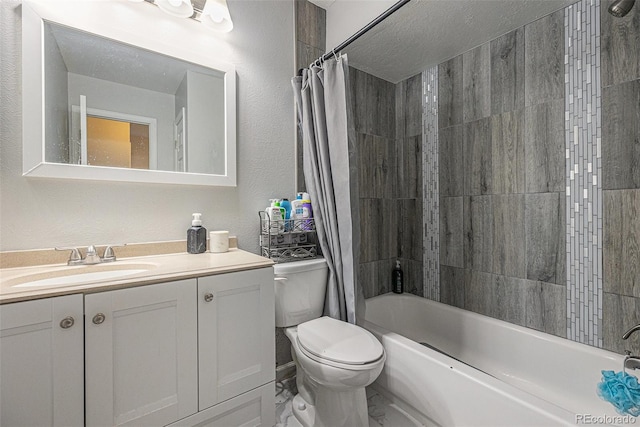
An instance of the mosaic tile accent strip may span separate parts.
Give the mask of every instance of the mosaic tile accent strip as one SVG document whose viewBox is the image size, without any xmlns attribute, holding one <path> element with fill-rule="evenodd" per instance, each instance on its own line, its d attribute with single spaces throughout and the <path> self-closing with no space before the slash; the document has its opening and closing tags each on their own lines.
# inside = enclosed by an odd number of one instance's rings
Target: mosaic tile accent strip
<svg viewBox="0 0 640 427">
<path fill-rule="evenodd" d="M 422 140 L 423 150 L 423 211 L 424 225 L 423 248 L 424 296 L 430 300 L 440 301 L 439 228 L 439 182 L 438 177 L 439 173 L 438 166 L 438 67 L 436 66 L 422 72 L 423 92 L 422 100 L 423 106 L 422 122 L 423 126 Z"/>
<path fill-rule="evenodd" d="M 565 108 L 566 158 L 567 296 L 567 337 L 575 341 L 601 347 L 603 343 L 602 330 L 602 313 L 603 293 L 602 274 L 603 198 L 601 184 L 601 93 L 600 70 L 600 0 L 582 0 L 565 8 L 564 22 L 565 26 Z"/>
</svg>

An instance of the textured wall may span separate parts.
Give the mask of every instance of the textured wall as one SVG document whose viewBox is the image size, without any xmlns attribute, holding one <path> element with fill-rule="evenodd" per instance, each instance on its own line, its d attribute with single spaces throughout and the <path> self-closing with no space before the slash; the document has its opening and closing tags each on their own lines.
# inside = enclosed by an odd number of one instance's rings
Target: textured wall
<svg viewBox="0 0 640 427">
<path fill-rule="evenodd" d="M 439 65 L 438 73 L 439 112 L 440 274 L 440 301 L 487 315 L 561 336 L 566 336 L 565 319 L 566 307 L 564 235 L 564 137 L 563 12 L 559 11 L 480 46 Z"/>
<path fill-rule="evenodd" d="M 35 180 L 22 177 L 21 54 L 21 7 L 19 1 L 3 0 L 0 4 L 0 26 L 2 59 L 0 70 L 0 250 L 10 250 L 117 242 L 142 242 L 185 238 L 192 212 L 202 212 L 205 225 L 208 229 L 227 229 L 238 236 L 240 248 L 253 252 L 258 251 L 258 236 L 257 211 L 265 208 L 269 198 L 294 193 L 294 133 L 292 91 L 290 79 L 294 71 L 293 3 L 280 1 L 228 1 L 235 27 L 232 32 L 221 37 L 226 48 L 224 60 L 235 64 L 238 78 L 237 99 L 237 142 L 238 187 L 227 188 L 76 181 L 43 179 Z"/>
</svg>

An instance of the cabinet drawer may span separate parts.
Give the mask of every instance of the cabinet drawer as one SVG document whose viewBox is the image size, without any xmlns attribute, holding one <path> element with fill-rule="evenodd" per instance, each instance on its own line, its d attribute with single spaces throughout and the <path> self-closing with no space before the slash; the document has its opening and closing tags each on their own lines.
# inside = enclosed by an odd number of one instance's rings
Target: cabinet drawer
<svg viewBox="0 0 640 427">
<path fill-rule="evenodd" d="M 169 427 L 185 427 L 190 426 L 205 427 L 255 427 L 259 426 L 266 427 L 271 427 L 275 425 L 275 381 L 245 393 L 221 403 L 201 412 L 170 425 Z"/>
</svg>

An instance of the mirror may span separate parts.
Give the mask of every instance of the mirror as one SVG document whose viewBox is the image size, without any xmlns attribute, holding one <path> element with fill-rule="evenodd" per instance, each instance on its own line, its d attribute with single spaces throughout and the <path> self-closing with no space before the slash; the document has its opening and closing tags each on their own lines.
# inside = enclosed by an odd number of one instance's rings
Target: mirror
<svg viewBox="0 0 640 427">
<path fill-rule="evenodd" d="M 24 172 L 25 176 L 184 184 L 235 186 L 235 70 L 230 65 L 201 58 L 188 49 L 181 50 L 178 55 L 167 45 L 157 41 L 138 46 L 136 35 L 114 29 L 96 34 L 81 28 L 72 28 L 68 19 L 58 20 L 61 14 L 52 13 L 46 6 L 38 2 L 23 4 Z"/>
</svg>

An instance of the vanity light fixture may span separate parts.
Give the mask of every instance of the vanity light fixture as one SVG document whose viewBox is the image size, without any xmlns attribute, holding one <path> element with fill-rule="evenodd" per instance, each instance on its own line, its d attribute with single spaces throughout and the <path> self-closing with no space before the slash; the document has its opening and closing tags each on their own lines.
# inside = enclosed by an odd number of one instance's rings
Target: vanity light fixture
<svg viewBox="0 0 640 427">
<path fill-rule="evenodd" d="M 128 0 L 132 2 L 145 2 L 157 5 L 163 11 L 173 16 L 184 18 L 190 18 L 200 22 L 208 27 L 220 32 L 230 32 L 233 28 L 233 24 L 226 0 Z"/>
<path fill-rule="evenodd" d="M 194 15 L 194 8 L 190 0 L 155 0 L 155 4 L 163 11 L 171 15 L 182 18 L 188 18 Z"/>
<path fill-rule="evenodd" d="M 233 26 L 226 0 L 207 0 L 201 15 L 201 22 L 205 25 L 217 31 L 224 32 L 228 32 L 232 30 Z"/>
</svg>

